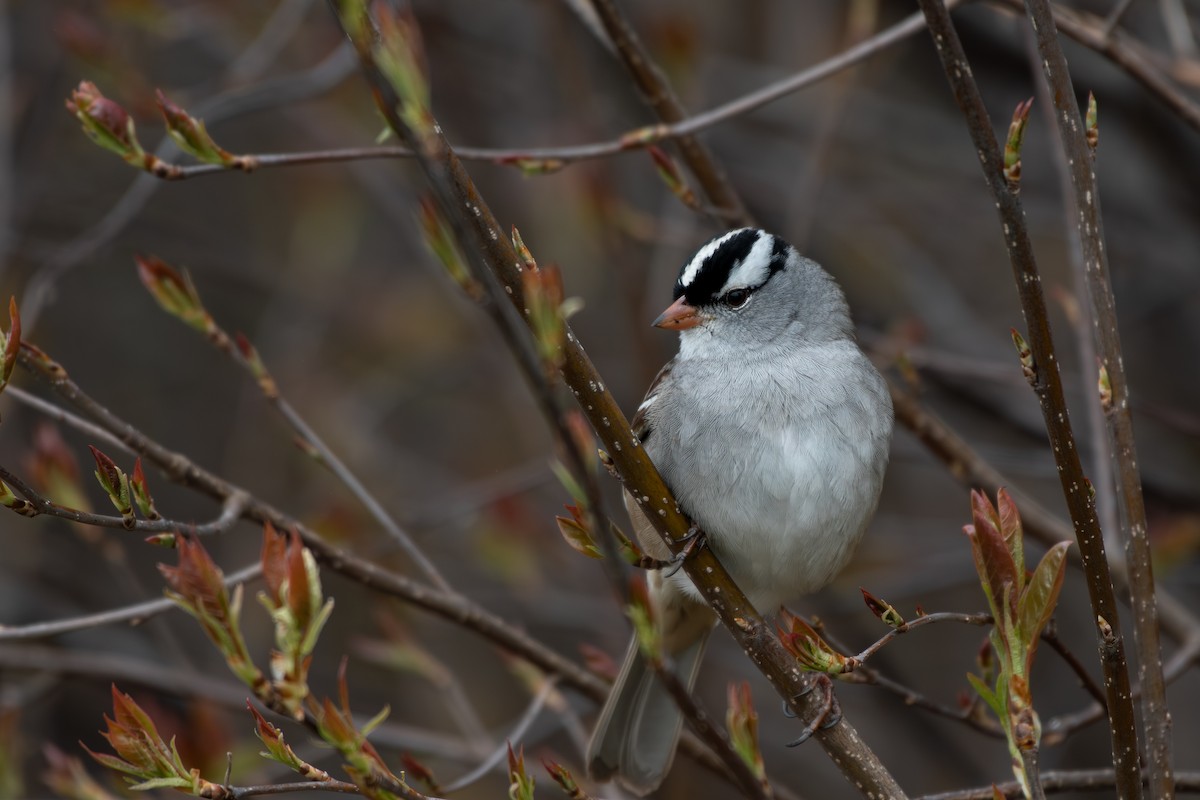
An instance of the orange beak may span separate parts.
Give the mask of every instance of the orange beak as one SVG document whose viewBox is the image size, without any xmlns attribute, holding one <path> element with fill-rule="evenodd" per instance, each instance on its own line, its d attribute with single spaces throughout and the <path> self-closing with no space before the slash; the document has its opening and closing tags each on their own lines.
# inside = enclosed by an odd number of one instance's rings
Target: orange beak
<svg viewBox="0 0 1200 800">
<path fill-rule="evenodd" d="M 694 327 L 700 324 L 701 319 L 697 310 L 693 307 L 687 304 L 685 298 L 681 296 L 658 317 L 652 324 L 656 327 L 667 329 L 682 330 Z"/>
</svg>

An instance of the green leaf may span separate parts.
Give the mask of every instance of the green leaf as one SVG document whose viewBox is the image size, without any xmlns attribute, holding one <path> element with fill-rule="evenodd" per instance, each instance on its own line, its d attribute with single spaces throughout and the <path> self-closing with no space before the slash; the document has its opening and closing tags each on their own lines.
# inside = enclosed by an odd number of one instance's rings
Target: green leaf
<svg viewBox="0 0 1200 800">
<path fill-rule="evenodd" d="M 1019 601 L 1018 608 L 1019 625 L 1028 647 L 1027 662 L 1031 664 L 1041 632 L 1053 614 L 1062 585 L 1065 569 L 1065 558 L 1071 542 L 1060 542 L 1052 547 L 1041 559 Z"/>
<path fill-rule="evenodd" d="M 966 678 L 976 692 L 997 717 L 1002 719 L 1006 716 L 1006 712 L 1000 699 L 995 692 L 984 683 L 983 680 L 973 673 L 967 673 Z"/>
</svg>

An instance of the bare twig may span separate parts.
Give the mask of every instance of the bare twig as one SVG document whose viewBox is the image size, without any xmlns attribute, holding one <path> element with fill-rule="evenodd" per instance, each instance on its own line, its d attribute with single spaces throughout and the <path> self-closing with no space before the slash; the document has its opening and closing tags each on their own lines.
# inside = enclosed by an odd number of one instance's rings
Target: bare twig
<svg viewBox="0 0 1200 800">
<path fill-rule="evenodd" d="M 683 121 L 689 116 L 660 70 L 643 46 L 633 27 L 618 8 L 614 0 L 589 0 L 616 51 L 644 100 L 662 123 L 673 124 Z M 750 218 L 739 197 L 709 149 L 690 134 L 677 136 L 675 143 L 688 166 L 715 208 L 715 213 L 726 227 L 743 227 L 750 224 Z"/>
<path fill-rule="evenodd" d="M 1052 7 L 1054 23 L 1058 30 L 1087 47 L 1105 56 L 1122 69 L 1162 102 L 1183 121 L 1200 133 L 1200 106 L 1183 92 L 1156 67 L 1141 43 L 1119 30 L 1106 31 L 1104 22 L 1101 18 L 1057 4 Z M 1019 11 L 1024 11 L 1023 0 L 991 0 L 995 4 Z"/>
<path fill-rule="evenodd" d="M 1093 167 L 1093 152 L 1087 140 L 1066 59 L 1056 33 L 1048 0 L 1025 0 L 1029 18 L 1035 33 L 1043 70 L 1055 108 L 1055 116 L 1075 196 L 1077 234 L 1081 242 L 1085 281 L 1092 310 L 1093 336 L 1101 362 L 1101 380 L 1106 372 L 1111 395 L 1104 399 L 1109 447 L 1115 462 L 1116 503 L 1130 576 L 1129 584 L 1134 620 L 1134 641 L 1137 651 L 1150 794 L 1157 798 L 1172 798 L 1170 724 L 1163 678 L 1151 553 L 1134 436 L 1128 388 L 1104 240 L 1099 191 Z"/>
<path fill-rule="evenodd" d="M 352 783 L 332 779 L 324 781 L 300 782 L 244 786 L 222 786 L 228 793 L 228 797 L 234 800 L 250 797 L 310 791 L 324 791 L 354 794 L 360 794 L 359 787 Z"/>
<path fill-rule="evenodd" d="M 1111 790 L 1115 784 L 1115 775 L 1113 769 L 1094 769 L 1090 770 L 1067 770 L 1042 772 L 1042 788 L 1049 793 L 1095 790 Z M 990 800 L 994 797 L 991 785 L 984 787 L 926 795 L 915 800 Z M 1194 793 L 1200 792 L 1200 772 L 1181 772 L 1176 775 L 1176 785 L 1179 790 Z M 1022 796 L 1022 788 L 1014 780 L 996 785 L 1004 797 L 1018 798 Z"/>
<path fill-rule="evenodd" d="M 1104 673 L 1119 796 L 1129 798 L 1140 798 L 1137 735 L 1128 671 L 1115 596 L 1094 503 L 1079 457 L 1069 419 L 1036 263 L 1020 203 L 1004 177 L 1003 160 L 983 101 L 946 6 L 939 0 L 919 0 L 958 106 L 962 111 L 998 209 L 1028 332 L 1031 363 L 1030 379 L 1040 404 L 1083 561 L 1092 608 L 1097 618 L 1097 644 Z M 1054 34 L 1054 25 L 1047 23 L 1049 36 Z"/>
<path fill-rule="evenodd" d="M 490 772 L 505 759 L 508 751 L 508 743 L 520 741 L 537 718 L 555 689 L 556 680 L 552 678 L 544 682 L 538 693 L 534 696 L 519 720 L 504 737 L 504 743 L 497 747 L 479 764 L 467 773 L 443 787 L 445 794 L 452 794 L 475 783 Z"/>
<path fill-rule="evenodd" d="M 822 81 L 849 68 L 921 31 L 925 20 L 918 14 L 914 14 L 836 55 L 782 79 L 709 110 L 671 124 L 662 124 L 630 130 L 615 138 L 599 142 L 558 147 L 499 149 L 464 146 L 455 148 L 456 154 L 463 160 L 489 162 L 545 170 L 581 161 L 608 157 L 665 141 L 689 136 L 742 115 Z M 253 156 L 257 169 L 324 163 L 377 159 L 404 159 L 416 157 L 409 147 L 392 145 L 335 149 L 292 153 L 259 154 Z M 198 164 L 179 167 L 159 177 L 165 180 L 179 180 L 230 171 L 221 165 Z M 965 0 L 953 0 L 952 6 L 957 5 Z M 710 198 L 711 205 L 717 205 L 716 199 Z"/>
<path fill-rule="evenodd" d="M 149 619 L 170 610 L 179 608 L 175 602 L 164 596 L 106 611 L 59 620 L 16 626 L 0 626 L 0 641 L 48 638 L 67 633 L 121 623 L 140 624 Z M 225 575 L 224 582 L 228 588 L 258 578 L 263 571 L 260 561 Z"/>
</svg>

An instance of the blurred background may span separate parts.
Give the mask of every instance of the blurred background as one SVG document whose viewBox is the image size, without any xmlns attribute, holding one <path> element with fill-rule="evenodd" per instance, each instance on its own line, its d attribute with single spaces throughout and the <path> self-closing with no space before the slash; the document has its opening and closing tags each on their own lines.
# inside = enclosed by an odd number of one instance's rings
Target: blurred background
<svg viewBox="0 0 1200 800">
<path fill-rule="evenodd" d="M 463 593 L 574 660 L 586 644 L 619 661 L 629 630 L 597 564 L 565 546 L 552 519 L 570 498 L 548 468 L 555 449 L 530 395 L 494 329 L 426 251 L 415 214 L 424 181 L 406 161 L 363 161 L 212 175 L 169 184 L 139 173 L 85 139 L 63 101 L 85 79 L 129 110 L 148 149 L 166 138 L 152 100 L 156 87 L 193 113 L 228 151 L 251 154 L 372 145 L 384 127 L 324 4 L 314 0 L 12 1 L 0 3 L 0 294 L 18 297 L 27 339 L 53 355 L 88 393 L 149 435 L 391 569 L 418 574 L 348 492 L 300 449 L 249 378 L 193 331 L 163 313 L 138 281 L 133 256 L 145 252 L 187 269 L 217 323 L 252 340 L 287 397 Z M 891 377 L 906 381 L 1012 483 L 1066 517 L 1038 409 L 1013 353 L 1009 328 L 1024 329 L 998 222 L 971 144 L 926 32 L 919 31 L 849 70 L 702 133 L 756 218 L 826 266 L 845 288 L 864 343 Z M 1065 40 L 1077 90 L 1100 99 L 1098 173 L 1159 583 L 1185 604 L 1196 607 L 1200 501 L 1200 133 L 1105 57 Z M 676 342 L 648 324 L 666 304 L 679 266 L 721 227 L 673 197 L 641 151 L 528 177 L 512 166 L 473 162 L 469 169 L 502 225 L 516 225 L 539 262 L 561 265 L 568 294 L 585 302 L 571 324 L 629 414 Z M 139 626 L 104 627 L 36 642 L 0 642 L 0 749 L 8 796 L 46 796 L 42 744 L 98 747 L 111 681 L 135 696 L 210 780 L 220 780 L 230 751 L 238 785 L 289 779 L 260 758 L 241 690 L 192 620 L 175 610 Z M 654 121 L 617 61 L 571 2 L 423 0 L 412 5 L 424 37 L 435 113 L 453 144 L 515 149 L 605 141 Z M 339 659 L 347 653 L 354 708 L 365 715 L 392 706 L 379 746 L 393 765 L 408 752 L 449 784 L 510 735 L 532 696 L 513 667 L 482 638 L 324 571 L 325 590 L 338 603 L 312 667 L 318 692 L 333 694 Z M 917 11 L 897 0 L 658 1 L 620 4 L 689 109 L 701 112 L 829 57 Z M 793 610 L 818 616 L 836 638 L 857 652 L 884 632 L 859 598 L 862 585 L 904 612 L 985 609 L 961 526 L 969 521 L 968 491 L 908 432 L 898 428 L 883 503 L 852 567 L 832 586 Z M 1055 144 L 1026 23 L 1003 3 L 969 3 L 954 14 L 998 133 L 1022 99 L 1036 97 L 1026 140 L 1021 184 L 1085 464 L 1096 475 L 1094 357 L 1080 347 L 1081 319 Z M 0 516 L 0 625 L 19 625 L 113 608 L 161 594 L 157 562 L 175 558 L 131 533 Z M 842 685 L 838 694 L 848 716 L 912 796 L 1011 779 L 1005 744 L 872 686 Z M 804 798 L 855 796 L 818 746 L 782 747 L 800 730 L 730 638 L 717 634 L 698 691 L 705 708 L 722 719 L 728 682 L 749 679 L 756 699 L 768 775 Z M 58 499 L 76 484 L 92 509 L 112 513 L 91 475 L 90 438 L 4 396 L 0 462 Z M 888 676 L 953 709 L 965 694 L 984 630 L 936 625 L 894 642 L 872 662 Z M 1135 0 L 1120 25 L 1192 103 L 1200 70 L 1191 28 L 1199 9 L 1187 0 Z M 520 737 L 545 797 L 557 793 L 537 764 L 551 754 L 583 778 L 579 747 L 596 707 L 566 690 L 567 709 L 544 712 Z M 1044 721 L 1091 703 L 1063 661 L 1044 648 L 1033 673 L 1033 696 Z M 1192 670 L 1170 686 L 1177 768 L 1199 770 L 1200 681 Z M 1061 637 L 1098 676 L 1084 581 L 1069 570 L 1057 623 Z M 1112 766 L 1107 730 L 1098 723 L 1043 751 L 1044 769 Z M 210 521 L 220 508 L 147 469 L 159 510 L 171 519 Z M 205 543 L 228 573 L 256 560 L 261 535 L 247 522 Z M 738 793 L 682 757 L 660 797 L 735 797 Z M 268 617 L 248 595 L 243 614 L 252 652 L 265 658 L 272 638 Z M 454 796 L 496 797 L 508 786 L 501 768 Z M 288 739 L 331 772 L 338 760 L 293 728 Z M 16 385 L 49 398 L 46 386 L 19 372 Z M 1114 2 L 1070 3 L 1103 18 Z M 611 512 L 619 508 L 617 484 L 606 480 Z"/>
</svg>

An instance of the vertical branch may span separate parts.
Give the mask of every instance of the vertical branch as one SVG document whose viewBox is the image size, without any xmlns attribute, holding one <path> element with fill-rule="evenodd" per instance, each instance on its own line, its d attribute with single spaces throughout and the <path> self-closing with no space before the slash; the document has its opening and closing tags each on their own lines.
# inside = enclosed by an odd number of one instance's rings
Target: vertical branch
<svg viewBox="0 0 1200 800">
<path fill-rule="evenodd" d="M 1005 180 L 1003 159 L 978 88 L 947 9 L 941 0 L 919 0 L 957 104 L 964 116 L 987 181 L 996 202 L 1027 328 L 1031 362 L 1027 373 L 1039 402 L 1080 550 L 1097 629 L 1097 642 L 1104 678 L 1119 798 L 1141 798 L 1136 727 L 1128 672 L 1114 591 L 1090 484 L 1084 474 L 1070 424 L 1038 270 L 1020 202 Z M 1046 28 L 1053 35 L 1053 22 Z"/>
<path fill-rule="evenodd" d="M 498 283 L 518 313 L 525 310 L 518 256 L 428 110 L 414 107 L 411 95 L 406 103 L 379 64 L 387 56 L 365 16 L 364 0 L 331 0 L 332 11 L 357 49 L 364 75 L 382 114 L 399 138 L 414 149 L 421 169 L 434 188 L 447 219 L 457 233 L 465 257 L 476 259 L 491 273 L 485 277 Z M 628 491 L 640 500 L 654 526 L 675 551 L 681 547 L 690 527 L 602 379 L 568 326 L 561 373 L 607 450 Z M 803 694 L 807 687 L 802 672 L 709 549 L 701 547 L 684 561 L 683 568 L 738 642 L 793 710 L 807 718 L 815 717 L 822 705 L 817 693 Z M 848 780 L 866 796 L 877 798 L 905 798 L 903 790 L 844 717 L 840 723 L 817 732 L 816 738 Z M 407 120 L 415 117 L 420 129 L 414 129 Z M 509 341 L 523 348 L 527 343 Z"/>
<path fill-rule="evenodd" d="M 590 0 L 610 39 L 646 102 L 661 121 L 670 124 L 683 121 L 689 116 L 659 69 L 649 56 L 636 33 L 612 0 Z M 722 169 L 707 147 L 692 135 L 682 135 L 675 140 L 683 159 L 714 206 L 713 212 L 728 227 L 748 226 L 753 223 L 739 196 L 729 183 Z"/>
<path fill-rule="evenodd" d="M 1077 209 L 1077 230 L 1082 248 L 1085 283 L 1092 310 L 1093 336 L 1101 362 L 1102 376 L 1106 371 L 1112 394 L 1103 399 L 1110 450 L 1115 461 L 1117 509 L 1128 562 L 1134 623 L 1134 642 L 1137 650 L 1150 794 L 1157 798 L 1171 798 L 1174 792 L 1171 774 L 1170 727 L 1162 669 L 1153 573 L 1145 512 L 1115 306 L 1104 243 L 1100 201 L 1093 165 L 1093 151 L 1087 140 L 1066 61 L 1047 0 L 1026 0 L 1026 7 L 1035 34 L 1045 77 L 1053 100 L 1058 131 L 1065 151 Z"/>
</svg>

